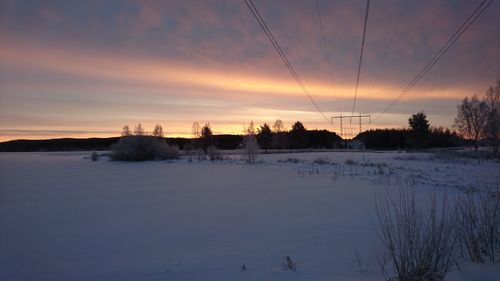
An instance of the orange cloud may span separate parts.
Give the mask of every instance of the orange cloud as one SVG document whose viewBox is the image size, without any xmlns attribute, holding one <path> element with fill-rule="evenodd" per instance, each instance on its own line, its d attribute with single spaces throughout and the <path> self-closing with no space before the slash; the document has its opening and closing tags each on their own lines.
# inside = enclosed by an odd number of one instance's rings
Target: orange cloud
<svg viewBox="0 0 500 281">
<path fill-rule="evenodd" d="M 270 78 L 264 73 L 238 73 L 234 67 L 225 71 L 217 70 L 171 61 L 157 61 L 145 58 L 133 58 L 106 54 L 92 53 L 81 50 L 62 50 L 42 48 L 31 48 L 23 44 L 20 45 L 3 45 L 0 51 L 0 63 L 19 67 L 38 68 L 46 70 L 79 76 L 111 80 L 113 84 L 123 82 L 162 87 L 185 86 L 207 88 L 229 92 L 248 92 L 260 94 L 303 96 L 303 92 L 292 79 Z M 387 86 L 382 85 L 372 92 L 370 86 L 360 87 L 358 97 L 360 98 L 393 99 L 401 90 L 391 85 Z M 408 95 L 406 99 L 439 98 L 446 98 L 463 96 L 464 90 L 447 88 L 446 90 L 438 89 L 431 91 L 422 91 L 417 95 Z M 305 83 L 309 91 L 317 98 L 331 98 L 333 95 L 331 86 L 327 83 L 313 81 Z M 352 98 L 353 90 L 352 86 L 336 85 L 334 94 L 339 98 Z M 369 94 L 375 93 L 375 98 Z M 283 67 L 284 72 L 288 71 Z"/>
</svg>

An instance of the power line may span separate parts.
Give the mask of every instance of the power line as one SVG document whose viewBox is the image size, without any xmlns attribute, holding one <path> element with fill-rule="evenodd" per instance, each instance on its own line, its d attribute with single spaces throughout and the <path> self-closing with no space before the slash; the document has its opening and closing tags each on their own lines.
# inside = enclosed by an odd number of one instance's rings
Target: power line
<svg viewBox="0 0 500 281">
<path fill-rule="evenodd" d="M 361 69 L 363 54 L 365 42 L 366 31 L 368 19 L 370 3 L 370 0 L 367 0 L 367 4 L 366 9 L 364 23 L 363 33 L 361 45 L 360 57 L 358 67 L 357 77 L 355 91 L 352 109 L 352 115 L 354 112 L 356 102 L 357 94 L 359 83 Z"/>
<path fill-rule="evenodd" d="M 473 12 L 458 29 L 436 54 L 426 65 L 422 70 L 403 90 L 381 113 L 372 120 L 372 122 L 378 119 L 386 113 L 408 93 L 425 74 L 436 64 L 447 51 L 475 21 L 488 7 L 494 0 L 484 0 Z"/>
<path fill-rule="evenodd" d="M 262 18 L 258 10 L 253 3 L 252 0 L 244 0 L 244 1 L 250 10 L 262 29 L 265 33 L 268 38 L 271 42 L 274 48 L 283 61 L 285 65 L 288 69 L 300 87 L 309 99 L 310 101 L 316 109 L 323 117 L 329 124 L 331 122 L 322 111 L 311 95 L 308 90 L 305 86 L 297 73 L 287 58 L 285 54 L 265 22 Z"/>
<path fill-rule="evenodd" d="M 333 70 L 327 45 L 325 32 L 321 14 L 318 2 L 318 0 L 315 0 L 315 4 L 319 21 L 322 36 L 322 40 L 329 69 L 330 79 L 333 95 L 334 93 L 335 100 L 337 100 L 337 97 L 335 92 L 335 88 L 333 74 Z"/>
</svg>

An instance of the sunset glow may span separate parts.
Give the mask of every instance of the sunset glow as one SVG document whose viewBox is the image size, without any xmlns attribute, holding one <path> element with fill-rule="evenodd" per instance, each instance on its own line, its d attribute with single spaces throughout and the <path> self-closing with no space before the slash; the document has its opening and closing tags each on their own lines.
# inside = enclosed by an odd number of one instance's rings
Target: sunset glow
<svg viewBox="0 0 500 281">
<path fill-rule="evenodd" d="M 210 123 L 215 133 L 241 133 L 244 125 L 252 120 L 257 124 L 282 119 L 288 127 L 299 119 L 309 129 L 337 130 L 336 124 L 331 125 L 318 113 L 290 75 L 242 1 L 126 1 L 115 3 L 104 1 L 76 1 L 77 5 L 55 1 L 1 1 L 0 8 L 0 140 L 66 137 L 91 137 L 118 136 L 123 125 L 141 123 L 150 131 L 155 124 L 162 124 L 167 136 L 190 136 L 192 122 Z M 324 12 L 325 30 L 333 67 L 333 84 L 330 79 L 314 7 L 311 1 L 254 1 L 262 9 L 264 17 L 306 86 L 326 116 L 351 113 L 363 15 L 363 1 L 320 1 Z M 396 97 L 454 32 L 476 5 L 475 1 L 410 1 L 407 5 L 404 19 L 399 25 L 392 45 L 388 46 L 400 5 L 398 0 L 374 2 L 367 30 L 366 55 L 361 76 L 356 112 L 377 115 Z M 404 127 L 410 114 L 424 109 L 433 125 L 450 127 L 456 112 L 456 105 L 466 96 L 483 93 L 500 76 L 500 23 L 497 18 L 500 6 L 497 0 L 404 99 L 369 128 Z"/>
</svg>

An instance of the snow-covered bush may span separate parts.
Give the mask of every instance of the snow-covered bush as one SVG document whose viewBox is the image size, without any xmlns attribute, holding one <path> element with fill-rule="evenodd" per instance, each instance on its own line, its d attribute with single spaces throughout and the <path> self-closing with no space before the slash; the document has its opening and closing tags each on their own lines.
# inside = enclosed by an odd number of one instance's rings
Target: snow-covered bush
<svg viewBox="0 0 500 281">
<path fill-rule="evenodd" d="M 167 160 L 178 159 L 180 155 L 180 150 L 178 146 L 176 145 L 170 145 L 166 144 L 164 145 L 160 145 L 159 147 L 160 155 L 159 159 L 163 160 Z"/>
<path fill-rule="evenodd" d="M 407 189 L 401 188 L 397 199 L 392 198 L 388 193 L 385 198 L 376 199 L 376 210 L 375 225 L 377 233 L 382 243 L 384 252 L 380 262 L 382 272 L 390 280 L 408 281 L 423 280 L 431 280 L 436 281 L 443 280 L 452 267 L 456 265 L 456 257 L 458 242 L 455 225 L 456 221 L 450 210 L 446 198 L 438 205 L 434 196 L 430 201 L 427 209 L 419 208 L 415 201 L 415 192 L 413 188 Z"/>
<path fill-rule="evenodd" d="M 187 158 L 188 162 L 192 162 L 195 159 L 199 161 L 205 160 L 207 156 L 205 154 L 203 150 L 196 148 L 196 146 L 193 141 L 193 143 L 187 143 L 185 146 L 184 144 L 183 153 Z M 207 147 L 207 152 L 208 154 L 209 150 Z"/>
<path fill-rule="evenodd" d="M 313 163 L 314 164 L 323 165 L 327 165 L 331 164 L 329 160 L 327 159 L 322 158 L 318 158 L 314 160 Z"/>
<path fill-rule="evenodd" d="M 301 162 L 303 161 L 297 158 L 290 157 L 286 159 L 278 159 L 277 162 L 280 163 L 291 163 L 296 164 Z"/>
<path fill-rule="evenodd" d="M 91 161 L 98 161 L 99 157 L 99 154 L 98 153 L 94 151 L 94 152 L 91 153 L 90 157 Z"/>
<path fill-rule="evenodd" d="M 207 154 L 210 160 L 212 161 L 219 160 L 223 160 L 222 153 L 214 146 L 209 146 L 207 149 Z"/>
<path fill-rule="evenodd" d="M 193 146 L 191 143 L 186 143 L 188 144 L 185 144 L 182 151 L 183 151 L 183 155 L 187 157 L 188 161 L 188 162 L 192 162 L 193 158 L 194 147 Z"/>
<path fill-rule="evenodd" d="M 470 192 L 463 195 L 457 200 L 456 211 L 458 215 L 459 233 L 460 238 L 462 255 L 466 252 L 470 259 L 474 262 L 482 263 L 488 260 L 493 263 L 498 260 L 496 256 L 500 251 L 500 190 L 488 190 L 484 192 Z"/>
<path fill-rule="evenodd" d="M 111 159 L 119 161 L 136 161 L 159 160 L 171 159 L 178 158 L 179 154 L 179 151 L 177 147 L 171 147 L 161 138 L 150 136 L 141 136 L 130 136 L 122 137 L 118 143 L 112 146 Z"/>
<path fill-rule="evenodd" d="M 253 164 L 256 160 L 258 155 L 258 151 L 259 149 L 255 135 L 248 135 L 244 137 L 242 146 L 243 150 L 243 156 L 247 163 Z"/>
</svg>

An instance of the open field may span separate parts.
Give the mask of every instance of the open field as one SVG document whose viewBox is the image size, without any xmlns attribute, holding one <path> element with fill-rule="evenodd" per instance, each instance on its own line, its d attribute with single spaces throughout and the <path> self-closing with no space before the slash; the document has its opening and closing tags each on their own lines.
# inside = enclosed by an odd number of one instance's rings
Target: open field
<svg viewBox="0 0 500 281">
<path fill-rule="evenodd" d="M 377 263 L 378 240 L 370 219 L 374 214 L 374 198 L 396 190 L 402 181 L 415 181 L 418 199 L 422 202 L 431 194 L 454 196 L 469 190 L 489 186 L 497 187 L 500 182 L 500 163 L 488 159 L 478 163 L 471 159 L 451 159 L 427 153 L 367 152 L 342 152 L 296 153 L 260 155 L 257 165 L 247 165 L 235 155 L 219 162 L 178 160 L 134 163 L 114 162 L 103 159 L 93 162 L 86 158 L 90 153 L 0 153 L 0 280 L 322 280 L 384 280 Z M 477 265 L 465 263 L 460 271 L 449 273 L 447 280 L 499 280 L 500 266 L 489 264 Z M 285 271 L 281 265 L 287 254 L 297 263 L 297 271 Z M 355 251 L 361 262 L 361 266 L 354 260 Z M 244 263 L 247 271 L 240 269 Z"/>
</svg>

